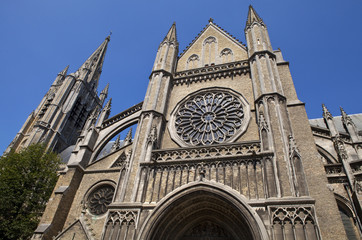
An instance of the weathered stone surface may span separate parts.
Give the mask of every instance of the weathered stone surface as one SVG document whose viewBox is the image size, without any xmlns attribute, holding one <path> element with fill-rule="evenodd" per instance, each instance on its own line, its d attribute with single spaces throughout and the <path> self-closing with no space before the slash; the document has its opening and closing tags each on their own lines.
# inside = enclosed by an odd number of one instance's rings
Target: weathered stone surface
<svg viewBox="0 0 362 240">
<path fill-rule="evenodd" d="M 218 239 L 358 239 L 362 197 L 362 140 L 359 125 L 352 122 L 359 117 L 350 117 L 342 110 L 342 123 L 337 122 L 324 106 L 324 119 L 308 120 L 303 103 L 298 99 L 288 65 L 280 50 L 273 51 L 265 24 L 254 9 L 250 7 L 245 31 L 248 48 L 235 39 L 217 25 L 212 20 L 179 57 L 175 23 L 159 46 L 144 101 L 106 120 L 110 106 L 102 110 L 96 109 L 85 125 L 77 141 L 67 167 L 61 175 L 34 237 L 48 239 L 62 231 L 57 239 L 67 239 L 75 234 L 76 239 L 198 239 L 208 236 Z M 108 155 L 99 156 L 104 146 L 119 133 L 134 124 L 138 124 L 132 142 L 128 136 L 127 144 L 121 147 L 118 140 Z M 31 115 L 23 129 L 28 129 L 28 122 L 34 120 Z M 103 121 L 97 123 L 97 112 Z M 19 145 L 16 139 L 14 146 Z"/>
</svg>

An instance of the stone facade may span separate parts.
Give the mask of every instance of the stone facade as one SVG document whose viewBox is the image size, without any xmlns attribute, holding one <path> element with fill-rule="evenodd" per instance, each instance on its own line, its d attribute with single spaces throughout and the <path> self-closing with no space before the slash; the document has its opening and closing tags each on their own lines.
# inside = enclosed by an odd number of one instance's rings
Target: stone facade
<svg viewBox="0 0 362 240">
<path fill-rule="evenodd" d="M 60 172 L 60 177 L 37 229 L 32 239 L 146 239 L 360 239 L 362 155 L 361 116 L 349 116 L 342 110 L 343 130 L 323 105 L 323 119 L 308 120 L 303 103 L 298 99 L 287 63 L 283 58 L 280 50 L 272 50 L 266 24 L 250 6 L 245 29 L 247 47 L 231 36 L 210 19 L 209 23 L 185 50 L 179 55 L 175 23 L 171 28 L 158 48 L 148 87 L 144 101 L 114 116 L 109 118 L 110 101 L 101 109 L 106 93 L 96 101 L 95 107 L 90 107 L 81 132 L 75 144 L 66 168 Z M 106 155 L 100 154 L 110 140 L 132 125 L 138 125 L 134 134 L 128 134 L 122 145 L 119 137 Z M 59 78 L 83 84 L 82 72 L 66 78 L 63 72 Z M 24 135 L 31 128 L 28 120 L 20 134 Z M 70 98 L 65 89 L 56 96 Z M 109 39 L 100 46 L 103 54 Z M 20 146 L 17 139 L 13 141 L 12 148 Z M 50 147 L 55 144 L 45 138 Z"/>
</svg>

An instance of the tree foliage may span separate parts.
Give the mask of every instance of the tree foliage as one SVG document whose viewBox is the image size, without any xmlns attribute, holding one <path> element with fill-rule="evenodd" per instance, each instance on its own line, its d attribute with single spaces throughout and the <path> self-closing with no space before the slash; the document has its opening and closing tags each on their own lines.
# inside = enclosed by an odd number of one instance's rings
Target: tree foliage
<svg viewBox="0 0 362 240">
<path fill-rule="evenodd" d="M 57 175 L 56 171 L 60 163 L 60 159 L 57 154 L 46 150 L 45 146 L 40 144 L 34 144 L 18 153 L 12 152 L 0 158 L 0 239 L 26 239 L 30 238 L 38 223 L 57 180 Z"/>
</svg>

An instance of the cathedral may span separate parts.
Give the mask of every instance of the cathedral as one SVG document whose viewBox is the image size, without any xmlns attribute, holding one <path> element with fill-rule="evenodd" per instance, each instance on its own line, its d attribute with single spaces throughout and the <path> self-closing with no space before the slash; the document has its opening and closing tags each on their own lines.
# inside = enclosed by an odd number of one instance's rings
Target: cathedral
<svg viewBox="0 0 362 240">
<path fill-rule="evenodd" d="M 76 72 L 68 74 L 68 67 L 60 72 L 36 110 L 32 112 L 6 151 L 17 150 L 42 141 L 48 148 L 60 153 L 64 161 L 59 172 L 59 178 L 32 239 L 167 240 L 215 240 L 248 239 L 279 240 L 361 239 L 362 171 L 362 114 L 349 115 L 341 108 L 341 116 L 332 116 L 326 106 L 322 106 L 323 117 L 308 120 L 304 103 L 298 99 L 289 68 L 289 63 L 284 59 L 280 50 L 273 50 L 266 25 L 251 5 L 245 26 L 246 44 L 241 43 L 210 19 L 207 25 L 183 52 L 179 52 L 175 22 L 171 27 L 157 49 L 144 100 L 110 117 L 111 99 L 107 100 L 108 86 L 97 95 L 97 89 L 110 36 L 105 40 Z M 119 137 L 120 132 L 128 132 L 124 140 Z"/>
</svg>

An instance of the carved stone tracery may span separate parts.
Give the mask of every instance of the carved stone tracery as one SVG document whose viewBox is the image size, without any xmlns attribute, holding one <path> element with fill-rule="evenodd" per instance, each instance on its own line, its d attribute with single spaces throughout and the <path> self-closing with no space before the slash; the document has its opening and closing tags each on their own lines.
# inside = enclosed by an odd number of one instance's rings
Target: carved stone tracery
<svg viewBox="0 0 362 240">
<path fill-rule="evenodd" d="M 247 105 L 245 103 L 240 97 L 228 91 L 217 89 L 213 90 L 204 90 L 195 94 L 184 101 L 174 110 L 174 116 L 173 127 L 178 139 L 187 145 L 192 146 L 217 144 L 221 143 L 228 142 L 237 135 L 240 135 L 245 128 L 249 118 Z"/>
<path fill-rule="evenodd" d="M 284 207 L 272 207 L 271 210 L 272 222 L 273 226 L 272 230 L 273 230 L 274 239 L 304 239 L 307 235 L 307 239 L 311 239 L 316 240 L 320 239 L 317 224 L 315 221 L 312 207 L 305 207 L 289 206 Z"/>
<path fill-rule="evenodd" d="M 207 38 L 204 40 L 204 45 L 213 43 L 217 43 L 217 41 L 215 37 L 211 36 Z"/>
<path fill-rule="evenodd" d="M 233 54 L 231 49 L 227 48 L 226 48 L 222 50 L 220 54 L 220 56 L 232 55 Z"/>
<path fill-rule="evenodd" d="M 90 213 L 94 215 L 99 215 L 103 214 L 107 212 L 107 207 L 112 201 L 114 193 L 114 187 L 109 185 L 102 185 L 91 192 L 87 199 L 87 207 Z"/>
</svg>

